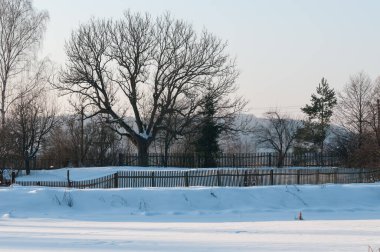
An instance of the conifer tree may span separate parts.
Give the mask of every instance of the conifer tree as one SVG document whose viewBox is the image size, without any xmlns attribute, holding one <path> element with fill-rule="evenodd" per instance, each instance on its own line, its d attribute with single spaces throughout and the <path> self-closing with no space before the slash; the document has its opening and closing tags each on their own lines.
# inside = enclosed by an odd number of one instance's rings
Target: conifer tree
<svg viewBox="0 0 380 252">
<path fill-rule="evenodd" d="M 198 138 L 195 143 L 196 152 L 200 154 L 204 159 L 203 167 L 213 167 L 217 166 L 215 158 L 219 150 L 218 140 L 221 132 L 221 128 L 218 125 L 215 119 L 216 112 L 215 105 L 215 98 L 210 94 L 206 94 L 203 109 L 201 112 L 201 121 L 200 125 Z"/>
<path fill-rule="evenodd" d="M 303 128 L 300 133 L 302 139 L 307 142 L 311 142 L 318 151 L 322 153 L 324 152 L 324 142 L 327 136 L 327 131 L 330 125 L 330 120 L 333 114 L 333 109 L 337 102 L 336 95 L 334 89 L 329 87 L 329 85 L 326 79 L 323 77 L 316 90 L 316 94 L 311 94 L 311 104 L 306 106 L 300 109 L 307 115 L 307 119 Z"/>
</svg>

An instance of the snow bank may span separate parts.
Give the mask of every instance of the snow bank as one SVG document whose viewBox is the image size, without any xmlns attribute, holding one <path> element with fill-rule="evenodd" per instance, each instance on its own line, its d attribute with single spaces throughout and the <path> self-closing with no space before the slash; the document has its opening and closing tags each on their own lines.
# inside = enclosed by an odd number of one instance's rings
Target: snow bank
<svg viewBox="0 0 380 252">
<path fill-rule="evenodd" d="M 238 188 L 223 188 L 219 187 L 209 188 L 149 188 L 127 189 L 87 189 L 83 190 L 75 189 L 35 187 L 24 187 L 16 186 L 0 189 L 0 218 L 61 218 L 87 220 L 130 221 L 137 220 L 141 221 L 149 217 L 149 221 L 160 220 L 202 221 L 281 220 L 292 220 L 300 210 L 306 219 L 366 219 L 380 218 L 380 184 L 351 184 L 347 185 L 283 186 Z"/>
</svg>

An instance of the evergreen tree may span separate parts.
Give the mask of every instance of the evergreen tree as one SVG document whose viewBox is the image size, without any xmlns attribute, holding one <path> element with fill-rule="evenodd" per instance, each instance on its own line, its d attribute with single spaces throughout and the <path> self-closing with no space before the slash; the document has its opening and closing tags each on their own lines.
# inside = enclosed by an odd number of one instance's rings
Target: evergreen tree
<svg viewBox="0 0 380 252">
<path fill-rule="evenodd" d="M 324 152 L 324 142 L 327 136 L 327 131 L 330 125 L 330 120 L 333 114 L 333 109 L 337 102 L 336 95 L 334 89 L 329 87 L 329 85 L 326 79 L 323 77 L 316 90 L 316 94 L 311 94 L 311 104 L 306 106 L 300 109 L 306 114 L 307 118 L 304 126 L 300 132 L 300 136 L 303 140 L 307 142 L 311 142 L 316 150 L 322 153 Z"/>
<path fill-rule="evenodd" d="M 219 150 L 218 140 L 221 132 L 221 128 L 218 125 L 215 119 L 216 112 L 215 105 L 215 101 L 214 97 L 210 94 L 206 94 L 203 109 L 201 112 L 201 120 L 198 137 L 195 143 L 195 148 L 197 153 L 204 157 L 204 164 L 203 162 L 204 167 L 216 167 L 216 156 Z"/>
</svg>

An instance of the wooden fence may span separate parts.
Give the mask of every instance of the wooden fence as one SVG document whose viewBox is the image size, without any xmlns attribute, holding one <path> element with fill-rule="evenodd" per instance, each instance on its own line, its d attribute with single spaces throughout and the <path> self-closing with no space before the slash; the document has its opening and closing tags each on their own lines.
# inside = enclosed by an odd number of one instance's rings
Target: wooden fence
<svg viewBox="0 0 380 252">
<path fill-rule="evenodd" d="M 368 183 L 380 181 L 380 169 L 362 169 L 340 168 L 321 168 L 319 169 L 203 169 L 164 171 L 119 171 L 113 174 L 95 179 L 79 181 L 72 181 L 69 179 L 65 181 L 17 181 L 17 184 L 25 186 L 71 187 L 74 188 L 125 188 L 148 187 L 165 187 L 220 186 L 225 187 L 230 186 L 235 187 L 297 184 L 356 183 Z"/>
</svg>

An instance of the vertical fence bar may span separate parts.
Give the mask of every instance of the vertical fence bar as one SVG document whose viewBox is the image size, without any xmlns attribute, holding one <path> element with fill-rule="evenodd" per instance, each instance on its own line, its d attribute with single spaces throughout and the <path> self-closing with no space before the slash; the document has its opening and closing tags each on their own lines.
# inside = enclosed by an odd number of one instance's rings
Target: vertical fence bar
<svg viewBox="0 0 380 252">
<path fill-rule="evenodd" d="M 361 183 L 365 182 L 363 180 L 363 169 L 362 167 L 359 171 L 359 182 Z"/>
<path fill-rule="evenodd" d="M 270 185 L 274 185 L 274 178 L 273 173 L 273 169 L 271 169 L 270 172 Z"/>
<path fill-rule="evenodd" d="M 70 176 L 70 172 L 71 171 L 67 170 L 67 179 L 68 187 L 71 187 Z"/>
<path fill-rule="evenodd" d="M 300 184 L 301 176 L 301 170 L 299 169 L 297 169 L 297 184 Z"/>
<path fill-rule="evenodd" d="M 220 172 L 218 169 L 216 175 L 217 173 L 217 186 L 221 186 L 221 179 Z"/>
<path fill-rule="evenodd" d="M 119 187 L 118 184 L 118 176 L 119 178 L 118 173 L 117 171 L 115 174 L 114 172 L 114 188 L 118 188 Z"/>
<path fill-rule="evenodd" d="M 272 167 L 272 154 L 270 153 L 268 153 L 268 166 L 271 167 Z"/>
<path fill-rule="evenodd" d="M 11 183 L 14 184 L 15 183 L 15 179 L 16 175 L 14 170 L 12 170 L 11 177 Z"/>
<path fill-rule="evenodd" d="M 188 172 L 187 170 L 184 174 L 185 184 L 186 187 L 189 187 L 189 177 Z"/>
<path fill-rule="evenodd" d="M 319 169 L 317 169 L 315 175 L 315 184 L 319 184 Z"/>
<path fill-rule="evenodd" d="M 246 169 L 244 172 L 244 184 L 243 184 L 245 187 L 248 186 L 248 172 Z"/>
<path fill-rule="evenodd" d="M 155 176 L 154 172 L 151 172 L 151 186 L 154 187 L 155 187 Z"/>
</svg>

